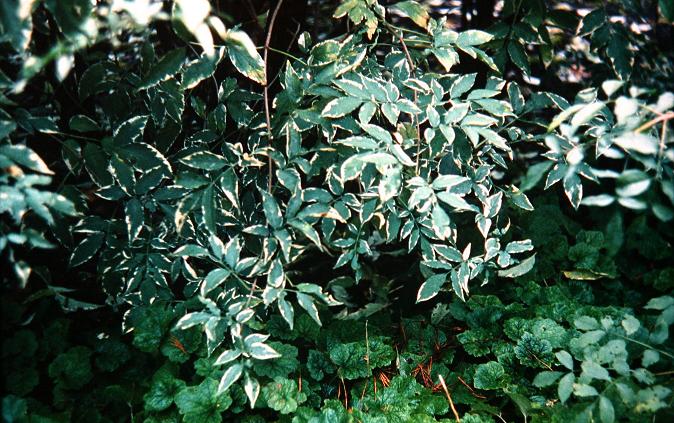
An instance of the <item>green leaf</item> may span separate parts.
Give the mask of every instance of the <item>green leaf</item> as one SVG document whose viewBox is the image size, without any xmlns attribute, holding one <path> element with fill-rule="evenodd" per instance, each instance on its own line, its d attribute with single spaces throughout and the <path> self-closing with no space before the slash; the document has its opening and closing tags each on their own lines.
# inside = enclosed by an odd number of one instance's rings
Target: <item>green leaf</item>
<svg viewBox="0 0 674 423">
<path fill-rule="evenodd" d="M 79 389 L 86 385 L 93 377 L 90 358 L 93 352 L 85 346 L 75 346 L 60 354 L 52 361 L 48 368 L 48 372 L 50 377 L 67 389 Z"/>
<path fill-rule="evenodd" d="M 346 115 L 352 112 L 359 107 L 360 107 L 363 101 L 359 99 L 351 97 L 341 97 L 332 100 L 326 105 L 321 113 L 322 117 L 333 118 L 338 118 Z"/>
<path fill-rule="evenodd" d="M 26 400 L 13 395 L 8 395 L 2 397 L 2 406 L 1 408 L 3 421 L 9 423 L 17 423 L 27 421 L 28 411 Z"/>
<path fill-rule="evenodd" d="M 224 41 L 227 47 L 227 52 L 230 59 L 235 68 L 245 76 L 258 83 L 264 85 L 267 83 L 266 79 L 265 64 L 262 59 L 250 37 L 245 32 L 238 30 L 229 30 Z"/>
<path fill-rule="evenodd" d="M 447 279 L 447 274 L 436 274 L 427 279 L 421 286 L 418 291 L 417 296 L 416 303 L 426 301 L 436 296 L 446 281 Z"/>
<path fill-rule="evenodd" d="M 111 185 L 113 182 L 111 174 L 107 171 L 108 165 L 108 158 L 101 148 L 92 143 L 86 143 L 83 149 L 83 153 L 84 163 L 87 170 L 93 181 L 100 187 Z"/>
<path fill-rule="evenodd" d="M 70 118 L 69 127 L 74 131 L 83 133 L 87 132 L 100 131 L 100 129 L 96 121 L 85 115 L 76 115 Z"/>
<path fill-rule="evenodd" d="M 179 412 L 183 417 L 183 421 L 187 423 L 220 423 L 222 419 L 221 413 L 227 409 L 232 403 L 232 399 L 227 392 L 218 392 L 218 382 L 210 377 L 203 380 L 199 385 L 187 387 L 183 389 L 176 395 L 175 400 Z"/>
<path fill-rule="evenodd" d="M 651 299 L 644 307 L 645 309 L 660 310 L 664 310 L 674 305 L 674 297 L 667 295 Z"/>
<path fill-rule="evenodd" d="M 168 53 L 155 65 L 151 68 L 139 84 L 138 89 L 140 90 L 144 90 L 154 86 L 161 82 L 170 78 L 179 72 L 185 60 L 185 52 L 184 48 L 177 48 Z"/>
<path fill-rule="evenodd" d="M 580 316 L 574 320 L 574 325 L 577 329 L 585 331 L 593 330 L 599 328 L 599 322 L 594 318 L 587 316 Z"/>
<path fill-rule="evenodd" d="M 631 49 L 630 43 L 626 35 L 624 35 L 622 30 L 620 31 L 613 31 L 611 36 L 609 39 L 606 51 L 616 75 L 622 80 L 627 80 L 631 76 L 634 59 Z"/>
<path fill-rule="evenodd" d="M 291 303 L 285 300 L 285 295 L 283 295 L 278 298 L 277 304 L 281 315 L 288 325 L 290 330 L 293 331 L 294 321 L 294 309 Z"/>
<path fill-rule="evenodd" d="M 586 360 L 580 365 L 583 371 L 583 375 L 588 377 L 591 379 L 597 379 L 610 381 L 611 379 L 608 371 L 599 364 L 593 361 Z"/>
<path fill-rule="evenodd" d="M 615 413 L 613 405 L 611 401 L 606 397 L 602 395 L 599 399 L 599 414 L 601 423 L 613 423 L 615 420 Z"/>
<path fill-rule="evenodd" d="M 658 5 L 660 14 L 669 22 L 674 22 L 674 3 L 670 0 L 659 0 Z"/>
<path fill-rule="evenodd" d="M 168 408 L 172 405 L 177 394 L 186 387 L 185 382 L 176 378 L 168 371 L 163 368 L 156 372 L 153 378 L 152 384 L 149 391 L 143 396 L 146 411 L 156 412 L 164 410 Z"/>
<path fill-rule="evenodd" d="M 271 347 L 281 355 L 281 357 L 277 359 L 260 361 L 256 362 L 253 368 L 254 372 L 260 376 L 265 376 L 271 378 L 278 376 L 282 376 L 284 377 L 296 371 L 299 365 L 299 362 L 297 358 L 298 350 L 295 346 L 285 344 L 278 342 L 267 342 Z M 299 321 L 297 325 L 299 326 Z"/>
<path fill-rule="evenodd" d="M 334 143 L 348 146 L 356 149 L 365 150 L 373 150 L 379 148 L 379 143 L 373 139 L 369 137 L 359 136 L 353 136 L 343 139 L 334 141 Z"/>
<path fill-rule="evenodd" d="M 631 315 L 627 315 L 622 321 L 621 323 L 623 328 L 624 328 L 627 335 L 631 335 L 635 333 L 640 327 L 641 325 L 639 320 L 633 316 Z"/>
<path fill-rule="evenodd" d="M 23 145 L 0 145 L 0 153 L 19 165 L 38 172 L 51 175 L 54 174 L 37 154 L 29 148 Z"/>
<path fill-rule="evenodd" d="M 307 400 L 307 395 L 303 392 L 298 391 L 297 383 L 293 380 L 282 377 L 276 377 L 270 382 L 262 388 L 262 395 L 268 406 L 274 410 L 278 411 L 282 414 L 289 414 L 295 412 L 299 405 Z"/>
<path fill-rule="evenodd" d="M 103 244 L 105 237 L 105 233 L 92 233 L 75 247 L 72 253 L 70 260 L 70 267 L 76 267 L 88 261 L 93 257 Z"/>
<path fill-rule="evenodd" d="M 598 391 L 592 386 L 586 384 L 578 383 L 573 383 L 573 392 L 575 396 L 582 397 L 589 397 L 598 395 Z"/>
<path fill-rule="evenodd" d="M 561 364 L 567 368 L 567 369 L 572 370 L 574 369 L 574 363 L 571 354 L 566 351 L 563 350 L 556 353 L 555 354 L 556 357 Z"/>
<path fill-rule="evenodd" d="M 525 100 L 517 83 L 515 82 L 509 82 L 507 88 L 508 96 L 514 112 L 518 114 L 522 112 L 525 106 Z"/>
<path fill-rule="evenodd" d="M 508 382 L 508 377 L 502 364 L 495 361 L 491 361 L 484 364 L 478 365 L 475 373 L 473 385 L 479 389 L 492 390 L 504 388 Z"/>
<path fill-rule="evenodd" d="M 529 64 L 528 58 L 525 49 L 519 42 L 511 40 L 508 44 L 507 51 L 512 61 L 516 66 L 522 70 L 525 75 L 531 75 L 531 70 Z"/>
<path fill-rule="evenodd" d="M 534 386 L 541 388 L 549 386 L 555 383 L 563 374 L 562 372 L 554 371 L 544 371 L 537 374 L 533 381 Z"/>
<path fill-rule="evenodd" d="M 573 391 L 573 386 L 575 381 L 575 377 L 573 373 L 574 372 L 570 372 L 565 375 L 560 381 L 558 387 L 558 395 L 562 403 L 565 403 L 568 399 Z"/>
<path fill-rule="evenodd" d="M 606 21 L 606 13 L 604 8 L 598 8 L 585 15 L 582 20 L 581 25 L 579 31 L 579 35 L 585 35 L 589 34 L 593 32 L 602 26 Z"/>
<path fill-rule="evenodd" d="M 335 370 L 333 365 L 328 359 L 325 354 L 319 351 L 311 349 L 309 352 L 307 360 L 307 368 L 311 377 L 317 381 L 321 381 L 324 377 L 326 373 L 333 373 Z"/>
</svg>

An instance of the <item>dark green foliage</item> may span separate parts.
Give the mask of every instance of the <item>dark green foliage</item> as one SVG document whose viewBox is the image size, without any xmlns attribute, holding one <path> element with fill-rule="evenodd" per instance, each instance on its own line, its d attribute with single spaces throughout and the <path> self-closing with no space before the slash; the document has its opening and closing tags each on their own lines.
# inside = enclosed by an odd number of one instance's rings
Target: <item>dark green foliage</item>
<svg viewBox="0 0 674 423">
<path fill-rule="evenodd" d="M 98 2 L 79 0 L 11 1 L 0 5 L 0 252 L 2 263 L 2 421 L 289 422 L 487 422 L 504 421 L 559 422 L 672 421 L 672 363 L 674 209 L 674 58 L 668 44 L 673 12 L 667 2 L 614 0 L 573 10 L 554 1 L 507 0 L 499 4 L 490 27 L 483 27 L 485 8 L 459 31 L 450 13 L 429 10 L 422 1 L 345 0 L 309 3 L 318 11 L 301 26 L 274 28 L 274 8 L 257 0 L 246 2 L 255 19 L 238 22 L 236 3 L 201 0 Z M 261 45 L 278 34 L 288 37 L 285 50 Z M 278 75 L 272 64 L 283 58 Z"/>
</svg>

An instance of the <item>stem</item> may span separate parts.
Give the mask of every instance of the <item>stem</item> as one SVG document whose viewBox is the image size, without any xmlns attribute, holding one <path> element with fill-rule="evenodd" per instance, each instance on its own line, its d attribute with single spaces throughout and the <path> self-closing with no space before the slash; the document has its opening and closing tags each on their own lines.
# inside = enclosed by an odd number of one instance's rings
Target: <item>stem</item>
<svg viewBox="0 0 674 423">
<path fill-rule="evenodd" d="M 268 139 L 268 145 L 271 150 L 272 142 L 272 136 L 271 121 L 269 105 L 269 96 L 268 89 L 270 84 L 268 82 L 268 53 L 270 49 L 269 43 L 270 44 L 274 23 L 283 1 L 284 0 L 279 0 L 270 19 L 269 28 L 265 41 L 264 50 L 264 68 L 265 84 L 263 92 L 266 123 Z M 271 192 L 272 187 L 273 169 L 271 154 L 268 154 L 268 192 Z"/>
<path fill-rule="evenodd" d="M 660 349 L 659 349 L 647 344 L 628 337 L 620 335 L 616 335 L 626 340 L 637 344 L 649 349 L 656 351 L 670 358 L 670 359 L 674 359 L 674 355 Z"/>
<path fill-rule="evenodd" d="M 268 46 L 268 50 L 276 53 L 281 54 L 302 64 L 305 66 L 310 66 L 306 62 L 299 58 L 285 51 L 278 49 L 274 48 L 270 46 L 269 48 Z"/>
<path fill-rule="evenodd" d="M 668 112 L 668 113 L 660 115 L 645 123 L 635 130 L 635 133 L 639 133 L 661 122 L 665 125 L 667 121 L 674 119 L 674 112 Z"/>
<path fill-rule="evenodd" d="M 450 407 L 452 411 L 457 422 L 460 423 L 461 420 L 456 409 L 450 394 L 443 377 L 442 375 L 438 375 L 440 383 L 445 393 L 450 405 Z"/>
</svg>

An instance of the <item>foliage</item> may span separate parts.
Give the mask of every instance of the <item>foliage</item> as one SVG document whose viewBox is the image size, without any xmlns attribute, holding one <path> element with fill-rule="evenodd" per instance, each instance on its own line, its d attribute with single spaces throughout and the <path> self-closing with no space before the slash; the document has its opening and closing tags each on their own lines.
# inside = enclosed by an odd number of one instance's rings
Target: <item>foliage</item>
<svg viewBox="0 0 674 423">
<path fill-rule="evenodd" d="M 672 10 L 658 2 L 659 21 L 646 17 L 633 2 L 609 2 L 584 14 L 541 1 L 506 1 L 493 27 L 458 31 L 419 2 L 338 1 L 332 18 L 349 22 L 348 31 L 335 35 L 301 33 L 291 54 L 254 39 L 215 4 L 207 1 L 48 1 L 9 2 L 1 7 L 0 136 L 0 251 L 7 275 L 3 275 L 3 419 L 7 421 L 293 421 L 552 421 L 666 420 L 672 417 L 671 373 L 674 348 L 668 332 L 674 321 L 673 277 L 674 153 L 670 120 L 674 120 L 674 58 L 641 32 L 609 15 L 617 13 L 671 28 Z M 534 80 L 562 80 L 568 69 L 586 65 L 592 72 L 573 92 L 536 87 Z M 269 74 L 269 51 L 288 58 L 278 75 Z M 279 8 L 263 17 L 270 33 Z"/>
</svg>

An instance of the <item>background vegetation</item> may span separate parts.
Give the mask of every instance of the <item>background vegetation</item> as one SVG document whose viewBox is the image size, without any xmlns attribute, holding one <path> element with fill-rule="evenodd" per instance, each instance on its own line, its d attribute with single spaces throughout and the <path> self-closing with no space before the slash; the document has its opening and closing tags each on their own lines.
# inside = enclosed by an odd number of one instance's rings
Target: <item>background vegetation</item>
<svg viewBox="0 0 674 423">
<path fill-rule="evenodd" d="M 674 321 L 674 147 L 674 5 L 670 0 L 565 2 L 530 0 L 432 2 L 359 0 L 211 1 L 5 0 L 0 5 L 0 249 L 2 264 L 2 418 L 9 422 L 223 421 L 342 422 L 557 422 L 672 421 L 674 344 L 668 333 Z"/>
</svg>

